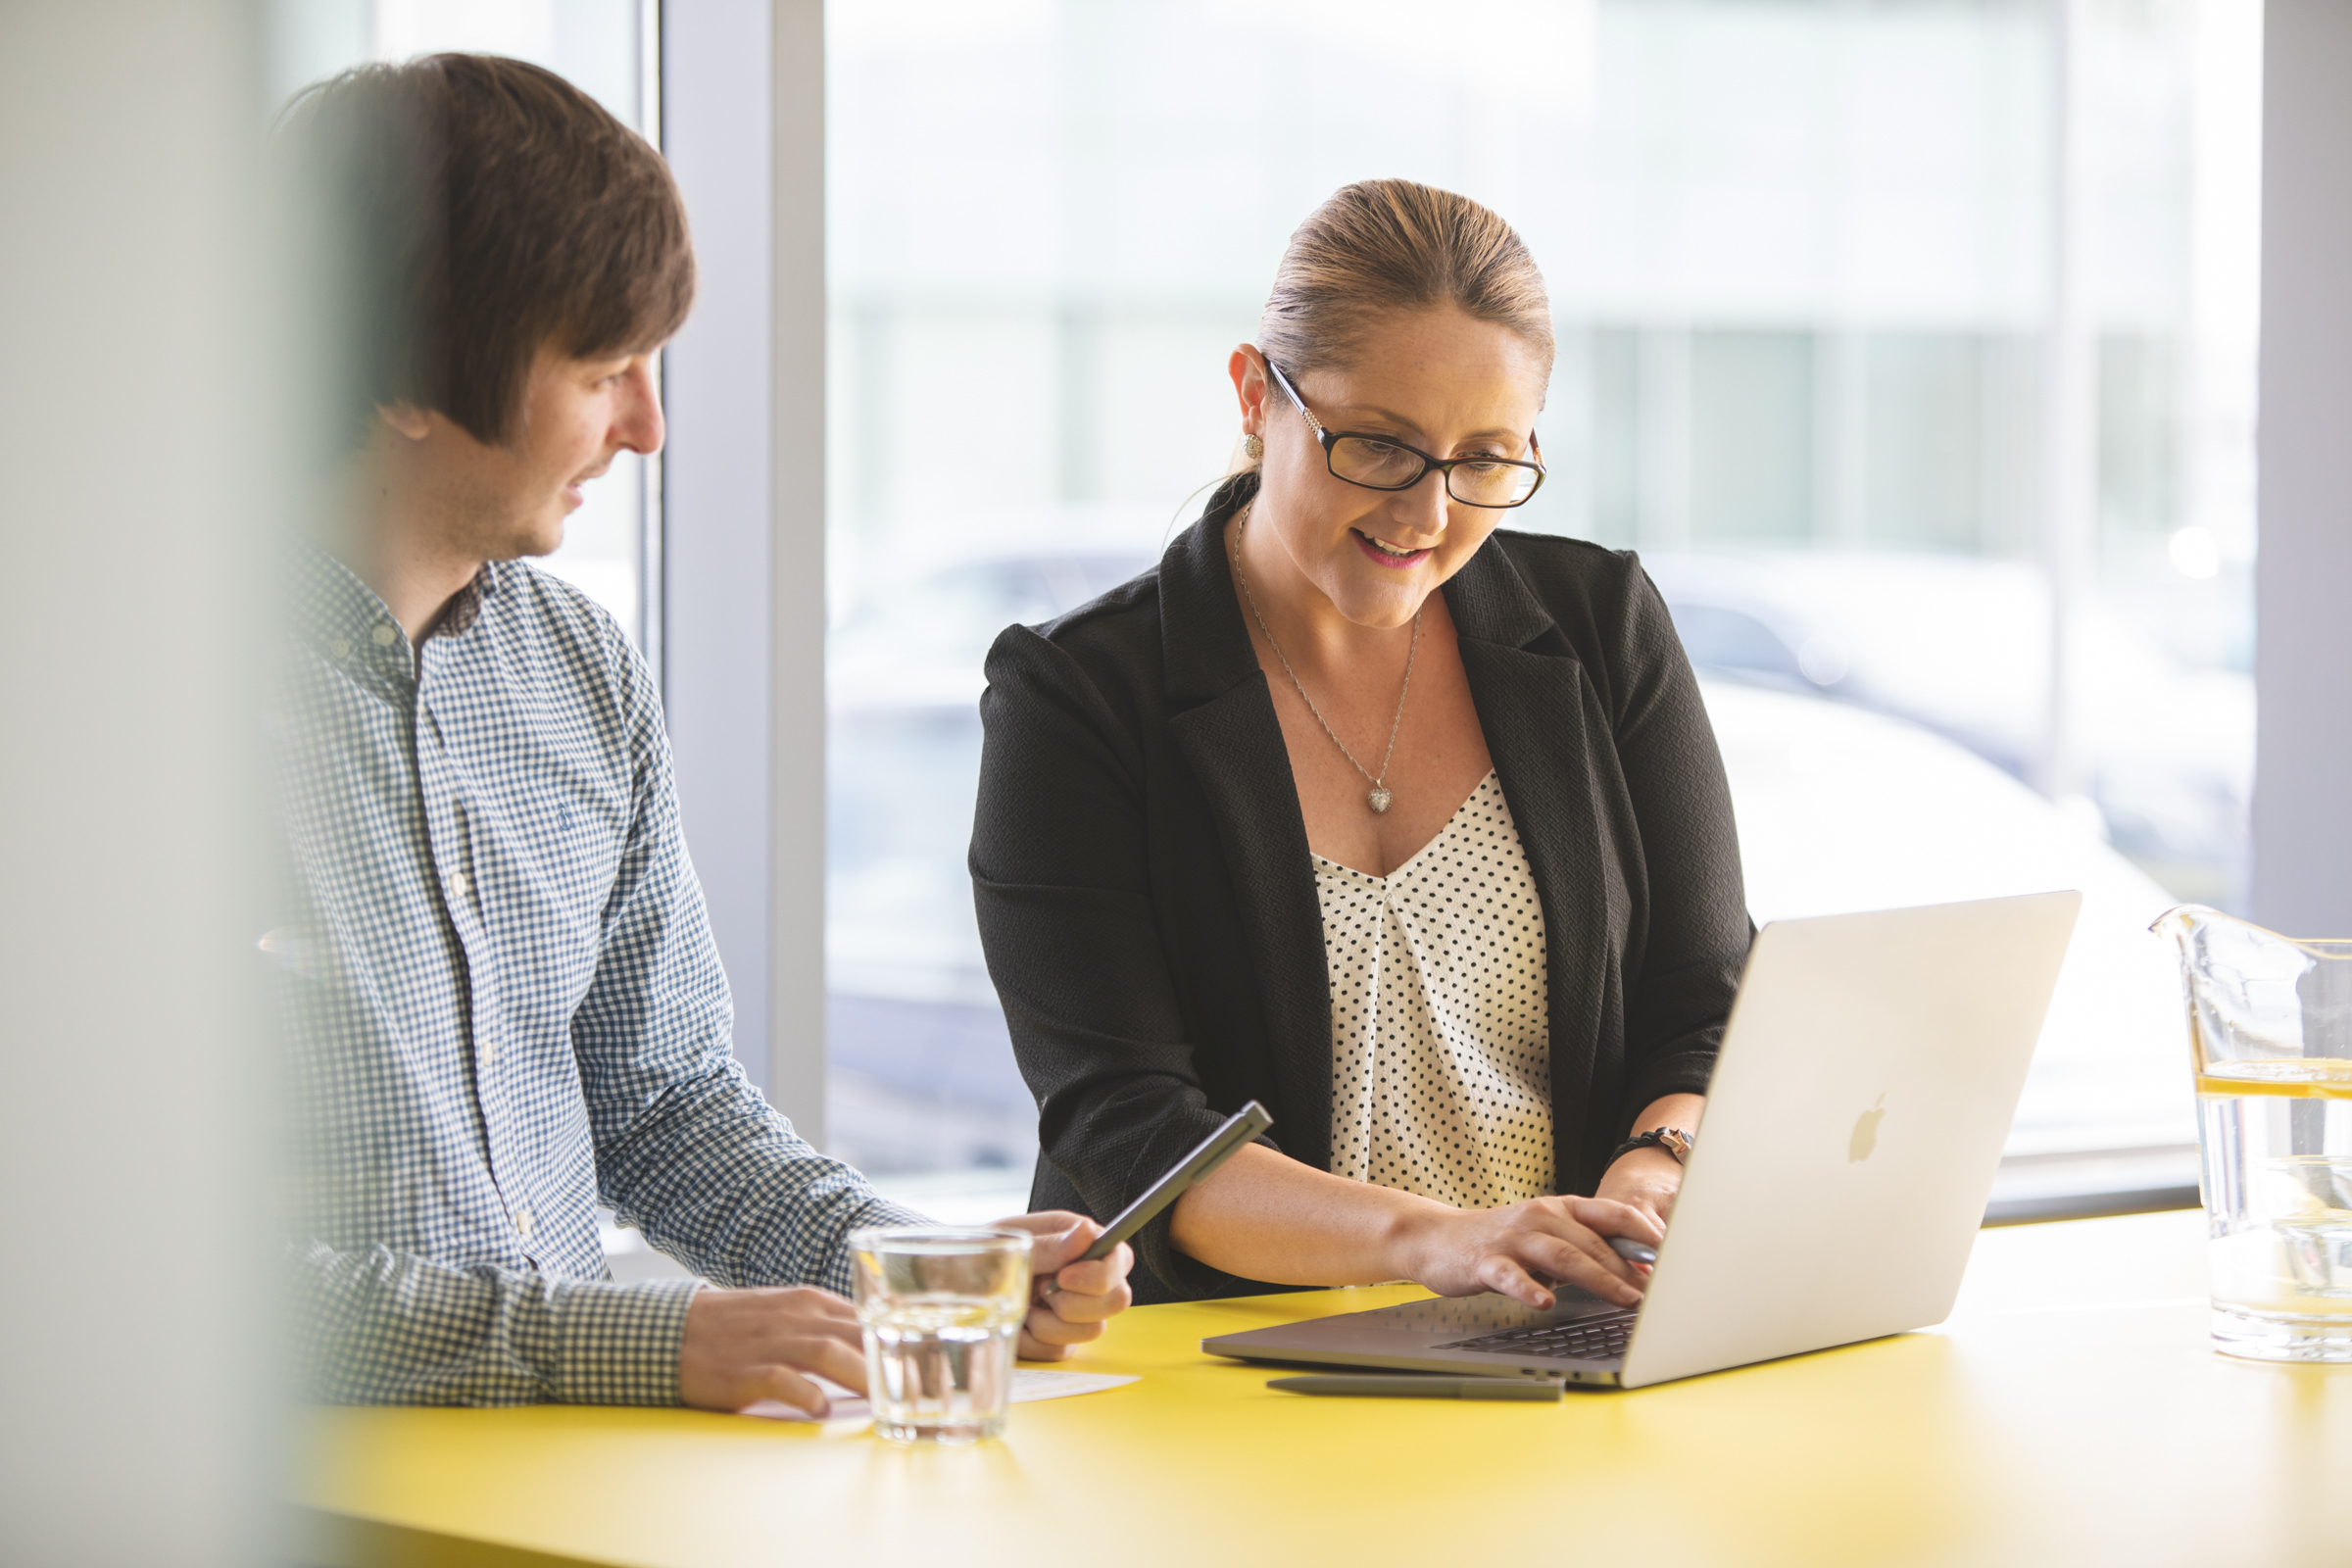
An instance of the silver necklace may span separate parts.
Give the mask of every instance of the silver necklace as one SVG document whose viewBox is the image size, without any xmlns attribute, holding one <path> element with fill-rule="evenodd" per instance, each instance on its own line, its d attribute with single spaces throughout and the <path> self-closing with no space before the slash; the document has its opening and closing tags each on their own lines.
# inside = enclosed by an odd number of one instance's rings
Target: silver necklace
<svg viewBox="0 0 2352 1568">
<path fill-rule="evenodd" d="M 1242 566 L 1240 548 L 1250 511 L 1244 509 L 1237 530 L 1233 556 L 1235 574 L 1256 623 L 1305 706 L 1341 753 L 1372 786 L 1366 800 L 1371 811 L 1385 814 L 1395 798 L 1385 784 L 1400 725 L 1417 648 L 1422 611 L 1415 611 L 1405 671 L 1380 774 L 1376 776 L 1345 746 L 1314 703 L 1280 649 L 1254 600 Z"/>
</svg>

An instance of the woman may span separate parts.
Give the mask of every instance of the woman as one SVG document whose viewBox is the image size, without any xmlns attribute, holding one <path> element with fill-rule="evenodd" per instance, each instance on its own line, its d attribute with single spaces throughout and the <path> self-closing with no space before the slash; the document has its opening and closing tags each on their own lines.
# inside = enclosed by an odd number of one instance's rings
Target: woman
<svg viewBox="0 0 2352 1568">
<path fill-rule="evenodd" d="M 1246 1100 L 1263 1101 L 1275 1127 L 1141 1234 L 1139 1301 L 1406 1278 L 1447 1295 L 1494 1289 L 1541 1307 L 1562 1280 L 1630 1305 L 1642 1278 L 1604 1238 L 1660 1239 L 1749 937 L 1728 787 L 1698 693 L 1661 600 L 1632 558 L 1578 541 L 1495 530 L 1543 478 L 1534 426 L 1553 358 L 1548 303 L 1533 259 L 1500 218 L 1465 198 L 1400 180 L 1343 188 L 1292 237 L 1254 344 L 1230 357 L 1248 460 L 1154 570 L 1052 624 L 1003 633 L 987 662 L 986 745 L 971 859 L 982 936 L 1023 1072 L 1040 1103 L 1042 1155 L 1032 1203 L 1111 1215 Z"/>
</svg>

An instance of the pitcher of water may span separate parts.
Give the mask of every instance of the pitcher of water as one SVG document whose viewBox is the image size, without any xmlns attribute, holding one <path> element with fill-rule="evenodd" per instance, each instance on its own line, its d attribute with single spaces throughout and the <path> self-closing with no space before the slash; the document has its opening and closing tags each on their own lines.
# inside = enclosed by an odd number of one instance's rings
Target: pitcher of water
<svg viewBox="0 0 2352 1568">
<path fill-rule="evenodd" d="M 2269 1360 L 2352 1361 L 2352 940 L 2292 940 L 2210 908 L 2184 905 L 2166 913 L 2151 929 L 2174 940 L 2180 956 L 2199 1106 L 2203 1195 L 2208 1220 L 2214 1337 L 2217 1348 L 2230 1354 Z"/>
</svg>

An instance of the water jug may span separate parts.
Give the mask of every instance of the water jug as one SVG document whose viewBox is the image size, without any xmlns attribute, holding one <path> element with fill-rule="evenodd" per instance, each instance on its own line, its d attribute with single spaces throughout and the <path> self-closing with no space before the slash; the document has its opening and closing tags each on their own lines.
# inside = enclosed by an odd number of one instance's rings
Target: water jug
<svg viewBox="0 0 2352 1568">
<path fill-rule="evenodd" d="M 2277 1360 L 2352 1361 L 2352 941 L 2291 939 L 2209 907 L 2182 905 L 2162 916 L 2151 929 L 2174 940 L 2180 959 L 2199 1111 L 2202 1189 L 2208 1224 L 2214 1337 L 2217 1348 L 2234 1355 Z"/>
</svg>

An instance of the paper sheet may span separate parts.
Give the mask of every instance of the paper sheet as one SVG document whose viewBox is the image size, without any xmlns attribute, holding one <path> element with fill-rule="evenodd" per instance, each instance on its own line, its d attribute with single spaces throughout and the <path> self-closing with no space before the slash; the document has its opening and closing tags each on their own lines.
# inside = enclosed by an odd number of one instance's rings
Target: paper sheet
<svg viewBox="0 0 2352 1568">
<path fill-rule="evenodd" d="M 1020 1367 L 1014 1368 L 1008 1402 L 1021 1403 L 1101 1392 L 1139 1381 L 1138 1376 L 1078 1372 L 1065 1372 Z M 830 1414 L 821 1419 L 828 1423 L 871 1420 L 872 1411 L 868 1400 L 821 1377 L 811 1377 L 830 1399 Z M 775 1400 L 761 1400 L 738 1413 L 768 1419 L 803 1422 L 820 1420 L 808 1412 Z"/>
</svg>

